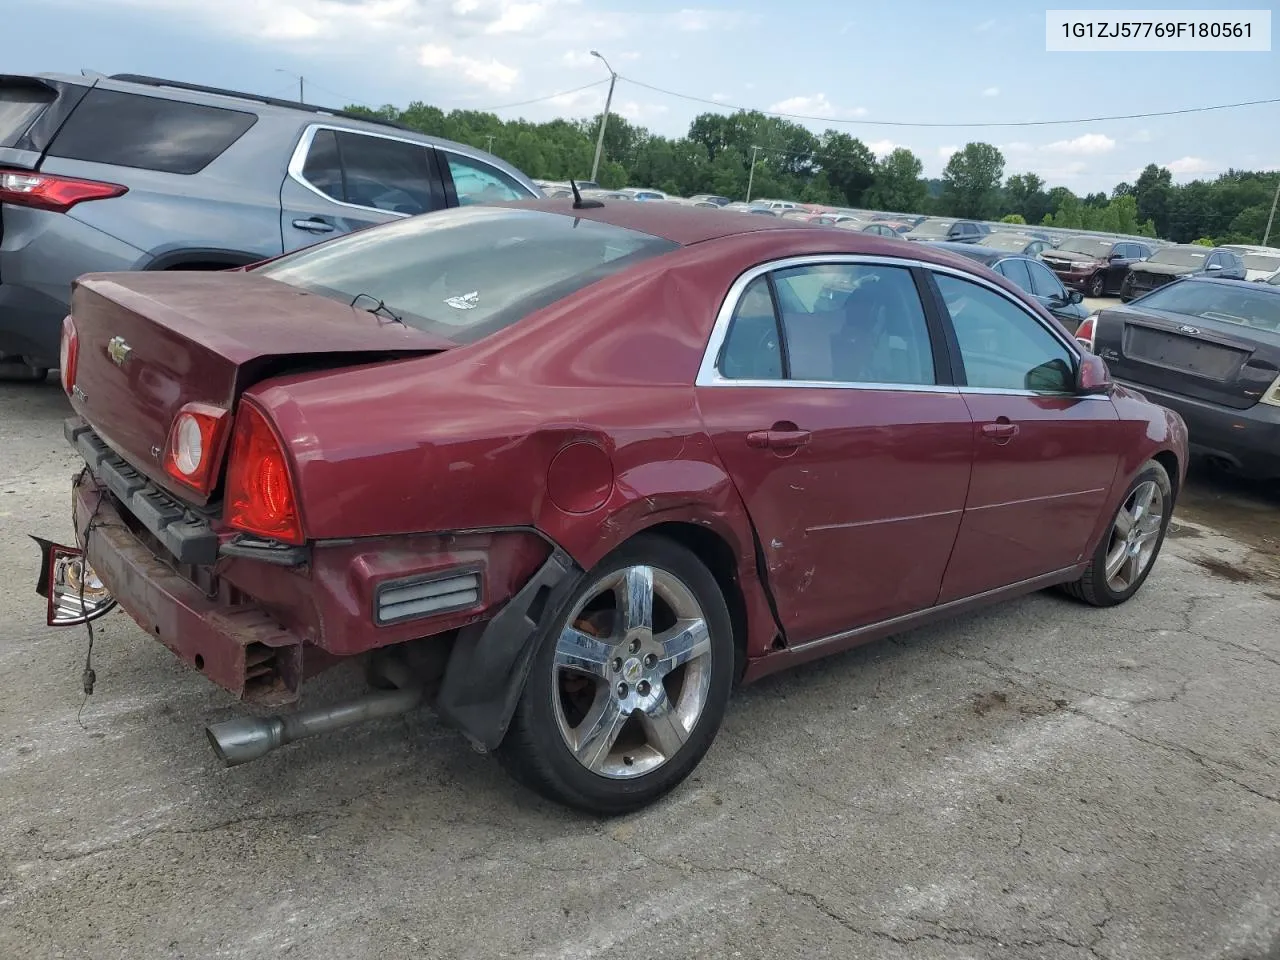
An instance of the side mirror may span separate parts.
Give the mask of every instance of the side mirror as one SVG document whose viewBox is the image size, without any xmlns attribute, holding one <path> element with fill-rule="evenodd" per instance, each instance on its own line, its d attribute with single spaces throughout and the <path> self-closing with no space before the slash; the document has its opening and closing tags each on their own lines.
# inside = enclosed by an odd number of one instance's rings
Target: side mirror
<svg viewBox="0 0 1280 960">
<path fill-rule="evenodd" d="M 1082 302 L 1084 298 L 1083 292 L 1073 290 L 1068 293 L 1067 302 L 1074 304 L 1078 304 Z"/>
<path fill-rule="evenodd" d="M 1109 371 L 1105 362 L 1095 354 L 1086 352 L 1082 354 L 1081 360 L 1076 372 L 1075 387 L 1076 394 L 1082 396 L 1095 395 L 1108 393 L 1112 386 L 1112 382 Z"/>
<path fill-rule="evenodd" d="M 1207 265 L 1206 270 L 1209 272 L 1218 272 L 1222 270 L 1223 266 L 1217 263 Z"/>
<path fill-rule="evenodd" d="M 1124 254 L 1114 252 L 1109 255 L 1107 259 L 1110 261 L 1115 261 L 1125 259 Z"/>
</svg>

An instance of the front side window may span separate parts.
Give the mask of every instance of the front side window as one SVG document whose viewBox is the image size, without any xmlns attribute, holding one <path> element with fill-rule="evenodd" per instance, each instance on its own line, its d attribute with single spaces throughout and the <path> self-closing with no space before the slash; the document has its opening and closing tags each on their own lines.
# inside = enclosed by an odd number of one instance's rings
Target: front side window
<svg viewBox="0 0 1280 960">
<path fill-rule="evenodd" d="M 1025 261 L 1018 259 L 1009 259 L 1001 262 L 996 269 L 1015 285 L 1021 289 L 1028 292 L 1032 290 L 1030 278 Z"/>
<path fill-rule="evenodd" d="M 532 195 L 515 180 L 501 171 L 485 163 L 466 157 L 445 152 L 457 195 L 459 205 L 465 205 L 525 199 Z"/>
<path fill-rule="evenodd" d="M 539 309 L 643 260 L 677 249 L 679 244 L 641 232 L 546 212 L 496 207 L 466 207 L 442 211 L 431 216 L 409 218 L 351 234 L 274 260 L 253 271 L 257 275 L 368 310 L 379 306 L 378 315 L 463 343 L 476 341 Z"/>
<path fill-rule="evenodd" d="M 1030 275 L 1032 284 L 1032 291 L 1036 296 L 1065 301 L 1069 298 L 1064 287 L 1051 270 L 1036 261 L 1025 261 L 1026 267 Z"/>
<path fill-rule="evenodd" d="M 1007 298 L 984 286 L 948 275 L 937 274 L 936 281 L 953 323 L 969 387 L 1056 394 L 1072 392 L 1076 360 L 1068 349 L 1031 315 Z"/>
</svg>

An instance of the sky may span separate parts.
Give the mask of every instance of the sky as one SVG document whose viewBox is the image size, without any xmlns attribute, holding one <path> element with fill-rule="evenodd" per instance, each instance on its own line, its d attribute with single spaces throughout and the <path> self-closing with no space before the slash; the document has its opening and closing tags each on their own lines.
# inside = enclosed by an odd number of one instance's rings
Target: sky
<svg viewBox="0 0 1280 960">
<path fill-rule="evenodd" d="M 973 139 L 996 144 L 1006 157 L 1006 175 L 1030 171 L 1079 193 L 1107 190 L 1154 162 L 1168 167 L 1180 182 L 1232 169 L 1280 169 L 1280 103 L 1164 118 L 1009 128 L 914 128 L 875 125 L 877 121 L 932 123 L 1021 122 L 1162 111 L 1280 96 L 1280 44 L 1268 53 L 1046 53 L 1045 9 L 1090 8 L 1068 2 L 908 0 L 741 0 L 737 2 L 636 0 L 193 0 L 40 0 L 38 21 L 48 24 L 0 47 L 0 73 L 126 71 L 291 98 L 304 76 L 307 101 L 330 105 L 426 102 L 443 108 L 492 109 L 505 119 L 592 116 L 603 108 L 609 70 L 588 51 L 599 50 L 619 75 L 612 109 L 656 133 L 679 137 L 698 113 L 744 107 L 831 119 L 803 122 L 817 133 L 831 127 L 861 138 L 877 155 L 905 145 L 923 159 L 926 175 L 938 176 L 954 149 Z M 29 0 L 0 0 L 0 22 L 31 22 Z M 1239 8 L 1248 4 L 1161 0 L 1159 8 Z"/>
</svg>

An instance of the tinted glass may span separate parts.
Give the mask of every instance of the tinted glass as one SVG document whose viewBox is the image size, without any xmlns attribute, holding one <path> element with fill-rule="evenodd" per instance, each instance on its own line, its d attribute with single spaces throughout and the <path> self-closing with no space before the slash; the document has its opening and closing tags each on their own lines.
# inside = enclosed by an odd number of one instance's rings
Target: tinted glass
<svg viewBox="0 0 1280 960">
<path fill-rule="evenodd" d="M 55 97 L 54 92 L 43 85 L 19 82 L 0 85 L 0 146 L 12 146 L 18 141 L 45 108 Z"/>
<path fill-rule="evenodd" d="M 508 201 L 528 198 L 531 194 L 515 180 L 496 168 L 477 160 L 443 152 L 441 156 L 446 157 L 460 205 Z"/>
<path fill-rule="evenodd" d="M 302 174 L 308 182 L 335 200 L 345 201 L 341 164 L 335 133 L 331 130 L 320 130 L 315 133 L 307 154 Z"/>
<path fill-rule="evenodd" d="M 1064 300 L 1068 298 L 1064 287 L 1050 269 L 1035 261 L 1026 261 L 1025 264 L 1032 281 L 1032 291 L 1036 296 Z"/>
<path fill-rule="evenodd" d="M 429 217 L 409 218 L 355 233 L 289 255 L 260 267 L 255 273 L 346 303 L 374 306 L 378 301 L 409 325 L 462 342 L 471 342 L 519 320 L 529 313 L 638 262 L 678 248 L 677 243 L 601 223 L 538 211 L 476 206 L 442 211 Z"/>
<path fill-rule="evenodd" d="M 1027 271 L 1026 262 L 1018 259 L 1009 259 L 1000 263 L 996 269 L 1022 290 L 1032 292 L 1031 279 Z"/>
<path fill-rule="evenodd" d="M 428 148 L 419 144 L 345 131 L 335 133 L 343 170 L 346 202 L 385 211 L 406 214 L 417 214 L 443 206 L 431 170 Z"/>
<path fill-rule="evenodd" d="M 740 299 L 723 346 L 718 369 L 724 377 L 732 379 L 773 380 L 782 378 L 782 363 L 777 321 L 766 278 L 761 276 L 751 282 Z"/>
<path fill-rule="evenodd" d="M 912 276 L 906 268 L 876 265 L 821 265 L 778 271 L 774 276 L 791 379 L 855 383 L 929 385 L 936 383 L 930 340 L 926 320 Z"/>
<path fill-rule="evenodd" d="M 48 151 L 50 156 L 179 174 L 196 174 L 220 155 L 258 120 L 255 114 L 171 100 L 98 89 L 90 90 L 61 128 Z"/>
<path fill-rule="evenodd" d="M 1280 297 L 1265 285 L 1202 282 L 1185 280 L 1158 288 L 1137 301 L 1143 307 L 1183 314 L 1204 319 L 1215 320 L 1280 332 Z"/>
<path fill-rule="evenodd" d="M 1055 393 L 1070 393 L 1074 380 L 1074 358 L 1067 348 L 1053 336 L 1032 316 L 1005 297 L 983 286 L 951 276 L 938 274 L 936 280 L 954 325 L 969 387 Z"/>
</svg>

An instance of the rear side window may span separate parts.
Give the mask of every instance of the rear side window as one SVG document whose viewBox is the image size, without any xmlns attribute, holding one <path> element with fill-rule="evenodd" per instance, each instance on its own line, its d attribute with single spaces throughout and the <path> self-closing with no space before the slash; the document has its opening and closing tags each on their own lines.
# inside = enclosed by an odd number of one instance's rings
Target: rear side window
<svg viewBox="0 0 1280 960">
<path fill-rule="evenodd" d="M 1035 261 L 1023 261 L 1032 279 L 1032 291 L 1036 296 L 1066 300 L 1067 295 L 1064 287 L 1054 274 L 1046 267 Z"/>
<path fill-rule="evenodd" d="M 256 274 L 346 303 L 378 311 L 379 316 L 462 342 L 473 342 L 515 322 L 522 317 L 643 260 L 677 249 L 679 245 L 664 239 L 607 224 L 534 210 L 475 206 L 442 211 L 429 217 L 409 218 L 359 232 L 277 259 L 256 270 Z"/>
<path fill-rule="evenodd" d="M 444 207 L 443 195 L 432 167 L 429 150 L 424 145 L 385 137 L 377 137 L 349 131 L 318 129 L 313 136 L 301 173 L 304 180 L 327 196 L 337 201 L 389 212 L 413 215 Z"/>
<path fill-rule="evenodd" d="M 33 83 L 6 83 L 0 86 L 0 147 L 11 147 L 17 143 L 43 111 L 55 98 L 55 92 L 44 85 Z"/>
<path fill-rule="evenodd" d="M 1025 291 L 1032 292 L 1031 278 L 1029 276 L 1025 260 L 1011 259 L 1001 262 L 997 269 L 1016 286 Z"/>
<path fill-rule="evenodd" d="M 100 89 L 90 90 L 59 132 L 48 152 L 54 157 L 179 174 L 196 174 L 218 157 L 258 120 L 253 113 Z"/>
<path fill-rule="evenodd" d="M 450 172 L 454 183 L 459 205 L 464 205 L 526 199 L 533 194 L 508 175 L 486 163 L 467 157 L 441 152 L 447 159 Z"/>
</svg>

